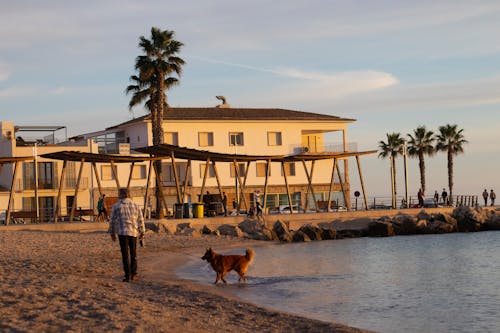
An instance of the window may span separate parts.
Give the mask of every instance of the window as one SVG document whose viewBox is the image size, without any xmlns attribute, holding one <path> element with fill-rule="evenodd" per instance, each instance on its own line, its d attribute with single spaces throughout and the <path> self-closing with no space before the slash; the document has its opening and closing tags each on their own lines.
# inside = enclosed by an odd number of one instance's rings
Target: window
<svg viewBox="0 0 500 333">
<path fill-rule="evenodd" d="M 207 178 L 213 178 L 215 177 L 215 173 L 214 169 L 211 164 L 209 164 L 209 168 L 207 174 Z M 201 163 L 200 166 L 200 178 L 203 178 L 205 173 L 206 163 Z"/>
<path fill-rule="evenodd" d="M 177 145 L 178 147 L 178 133 L 176 132 L 164 132 L 164 143 L 166 144 Z"/>
<path fill-rule="evenodd" d="M 295 162 L 289 162 L 284 164 L 284 168 L 286 173 L 286 176 L 294 176 L 296 175 L 295 168 Z M 283 175 L 283 169 L 282 171 L 282 177 Z"/>
<path fill-rule="evenodd" d="M 271 146 L 281 146 L 282 144 L 282 137 L 281 132 L 268 132 L 268 145 Z"/>
<path fill-rule="evenodd" d="M 230 132 L 229 135 L 229 145 L 232 146 L 242 146 L 244 145 L 243 134 L 242 132 Z"/>
<path fill-rule="evenodd" d="M 259 177 L 266 177 L 267 165 L 267 163 L 259 162 L 257 162 L 256 165 L 256 176 Z M 271 176 L 271 173 L 269 169 L 269 176 Z"/>
<path fill-rule="evenodd" d="M 132 171 L 132 179 L 146 179 L 146 165 L 134 165 L 134 167 Z"/>
<path fill-rule="evenodd" d="M 240 177 L 243 177 L 245 174 L 245 163 L 238 163 L 238 172 Z M 234 164 L 231 164 L 230 172 L 230 176 L 231 178 L 235 178 L 235 175 Z"/>
<path fill-rule="evenodd" d="M 101 180 L 114 180 L 115 178 L 112 169 L 111 165 L 102 165 L 101 168 Z"/>
<path fill-rule="evenodd" d="M 162 181 L 164 186 L 175 183 L 175 178 L 174 171 L 172 163 L 166 162 L 162 162 Z M 191 173 L 186 176 L 187 162 L 177 162 L 176 165 L 176 169 L 179 181 L 183 183 L 187 178 L 189 186 L 191 183 Z"/>
<path fill-rule="evenodd" d="M 214 145 L 213 140 L 213 132 L 199 132 L 198 137 L 199 135 L 199 146 L 201 147 L 212 146 Z"/>
</svg>

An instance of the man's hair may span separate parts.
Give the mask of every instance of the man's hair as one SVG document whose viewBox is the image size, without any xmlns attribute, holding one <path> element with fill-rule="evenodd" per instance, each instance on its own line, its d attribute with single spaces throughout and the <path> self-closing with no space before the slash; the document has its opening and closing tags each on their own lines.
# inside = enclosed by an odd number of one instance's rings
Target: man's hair
<svg viewBox="0 0 500 333">
<path fill-rule="evenodd" d="M 119 191 L 119 198 L 125 198 L 129 197 L 129 192 L 127 188 L 120 188 Z"/>
</svg>

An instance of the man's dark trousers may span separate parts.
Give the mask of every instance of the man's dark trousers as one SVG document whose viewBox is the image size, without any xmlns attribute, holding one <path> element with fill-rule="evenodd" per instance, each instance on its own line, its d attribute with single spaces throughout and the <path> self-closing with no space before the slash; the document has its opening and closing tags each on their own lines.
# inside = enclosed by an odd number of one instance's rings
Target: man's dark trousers
<svg viewBox="0 0 500 333">
<path fill-rule="evenodd" d="M 118 235 L 123 262 L 123 266 L 125 275 L 125 279 L 128 280 L 132 277 L 137 274 L 137 237 L 130 236 L 126 236 Z"/>
</svg>

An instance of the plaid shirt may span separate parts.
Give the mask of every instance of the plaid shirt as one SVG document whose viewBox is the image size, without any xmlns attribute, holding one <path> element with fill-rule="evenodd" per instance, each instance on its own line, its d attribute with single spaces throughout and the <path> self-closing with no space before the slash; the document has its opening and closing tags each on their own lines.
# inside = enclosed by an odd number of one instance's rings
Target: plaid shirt
<svg viewBox="0 0 500 333">
<path fill-rule="evenodd" d="M 111 234 L 116 234 L 124 236 L 130 236 L 137 237 L 145 233 L 145 228 L 143 216 L 138 205 L 129 198 L 120 199 L 112 208 L 110 219 L 110 223 L 108 231 Z"/>
</svg>

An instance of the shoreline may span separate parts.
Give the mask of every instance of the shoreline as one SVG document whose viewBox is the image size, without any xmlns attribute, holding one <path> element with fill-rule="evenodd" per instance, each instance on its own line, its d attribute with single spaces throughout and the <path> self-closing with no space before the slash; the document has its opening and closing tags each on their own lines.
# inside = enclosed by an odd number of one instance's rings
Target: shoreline
<svg viewBox="0 0 500 333">
<path fill-rule="evenodd" d="M 1 230 L 0 235 L 3 255 L 0 259 L 1 314 L 0 329 L 4 332 L 33 331 L 141 331 L 164 332 L 328 332 L 369 332 L 339 324 L 319 321 L 261 307 L 242 301 L 235 295 L 221 287 L 207 286 L 183 279 L 175 274 L 174 268 L 186 262 L 186 255 L 201 256 L 206 247 L 222 248 L 259 246 L 263 242 L 226 237 L 203 236 L 199 237 L 176 236 L 152 233 L 147 234 L 146 247 L 138 249 L 139 280 L 128 283 L 121 282 L 122 270 L 119 246 L 111 241 L 108 234 L 101 232 L 83 232 L 17 231 Z"/>
</svg>

